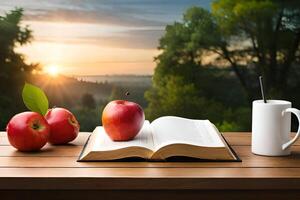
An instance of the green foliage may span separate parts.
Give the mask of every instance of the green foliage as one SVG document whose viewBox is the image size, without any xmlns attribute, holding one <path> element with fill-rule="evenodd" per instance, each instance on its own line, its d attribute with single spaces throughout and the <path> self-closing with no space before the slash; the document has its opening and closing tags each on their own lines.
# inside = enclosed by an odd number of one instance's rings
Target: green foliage
<svg viewBox="0 0 300 200">
<path fill-rule="evenodd" d="M 182 77 L 177 76 L 171 76 L 167 78 L 165 87 L 149 90 L 145 95 L 147 99 L 152 99 L 155 101 L 150 101 L 148 107 L 145 112 L 147 117 L 152 120 L 160 116 L 167 115 L 172 115 L 193 118 L 206 118 L 207 116 L 211 116 L 211 120 L 218 120 L 219 116 L 219 113 L 222 109 L 222 105 L 212 101 L 210 101 L 202 97 L 199 97 L 199 92 L 196 88 L 194 84 L 186 84 Z M 154 98 L 156 94 L 160 98 Z"/>
<path fill-rule="evenodd" d="M 236 131 L 242 128 L 237 124 L 239 123 L 233 122 L 229 122 L 225 120 L 222 122 L 215 125 L 218 127 L 219 131 L 224 132 L 232 131 L 232 130 Z"/>
<path fill-rule="evenodd" d="M 83 91 L 88 91 L 94 94 L 101 93 L 106 100 L 111 91 L 112 86 L 108 84 L 101 84 L 81 82 L 71 78 L 59 77 L 60 82 L 45 76 L 32 74 L 32 70 L 39 70 L 39 66 L 32 64 L 29 65 L 25 63 L 23 55 L 16 52 L 15 48 L 29 43 L 32 39 L 32 33 L 28 26 L 24 26 L 22 22 L 23 13 L 23 9 L 18 8 L 7 13 L 0 17 L 0 104 L 0 130 L 5 130 L 6 125 L 11 117 L 15 114 L 26 110 L 25 103 L 28 108 L 41 113 L 45 113 L 47 103 L 44 95 L 33 86 L 27 84 L 24 89 L 24 104 L 22 101 L 22 90 L 25 82 L 33 83 L 46 91 L 51 106 L 56 106 L 65 107 L 72 111 L 78 119 L 81 125 L 81 130 L 86 131 L 91 131 L 98 125 L 100 125 L 101 109 L 105 103 L 100 101 L 99 105 L 94 105 L 90 97 L 82 97 L 82 103 L 80 100 Z M 36 96 L 43 97 L 37 101 Z"/>
<path fill-rule="evenodd" d="M 88 93 L 87 93 L 83 95 L 81 101 L 83 107 L 86 108 L 91 109 L 95 109 L 96 107 L 96 102 L 93 96 L 94 95 L 92 95 Z"/>
<path fill-rule="evenodd" d="M 170 76 L 166 79 L 166 83 L 165 87 L 160 88 L 156 91 L 149 91 L 145 94 L 147 99 L 152 99 L 155 101 L 150 102 L 149 106 L 146 111 L 146 116 L 152 120 L 159 116 L 164 115 L 169 115 L 182 116 L 191 115 L 195 112 L 189 112 L 196 108 L 196 104 L 200 102 L 197 96 L 197 92 L 193 84 L 184 84 L 184 83 L 181 77 Z M 154 94 L 160 97 L 159 98 L 155 98 Z M 192 117 L 194 116 L 189 116 Z"/>
<path fill-rule="evenodd" d="M 292 75 L 294 70 L 299 70 L 299 64 L 300 24 L 300 2 L 295 0 L 287 1 L 255 0 L 244 1 L 242 0 L 218 0 L 213 2 L 212 7 L 212 14 L 218 27 L 220 32 L 224 37 L 224 47 L 216 48 L 215 51 L 219 51 L 223 58 L 229 62 L 248 94 L 249 100 L 257 97 L 257 84 L 253 84 L 253 80 L 256 80 L 259 75 L 263 75 L 266 83 L 267 91 L 267 95 L 276 98 L 291 98 L 291 93 L 285 89 L 294 86 L 289 82 L 296 82 L 300 84 L 299 78 L 293 79 Z"/>
<path fill-rule="evenodd" d="M 116 100 L 123 100 L 132 101 L 138 103 L 141 107 L 145 108 L 147 105 L 147 103 L 144 97 L 144 94 L 146 90 L 150 88 L 150 86 L 144 85 L 138 85 L 133 82 L 131 84 L 127 84 L 125 87 L 123 84 L 113 85 L 111 92 L 111 93 L 108 99 L 109 101 Z M 128 93 L 128 95 L 125 94 Z"/>
<path fill-rule="evenodd" d="M 28 76 L 30 76 L 31 71 L 35 69 L 39 69 L 37 65 L 29 65 L 24 62 L 24 56 L 16 52 L 15 49 L 17 46 L 21 46 L 30 42 L 32 38 L 32 35 L 30 30 L 27 26 L 23 26 L 21 22 L 23 14 L 23 9 L 18 8 L 7 13 L 0 17 L 0 91 L 1 95 L 0 102 L 0 130 L 4 130 L 5 126 L 9 119 L 13 115 L 18 112 L 25 110 L 24 104 L 23 104 L 21 96 L 21 92 L 25 81 L 28 81 Z"/>
<path fill-rule="evenodd" d="M 144 94 L 150 105 L 146 110 L 146 116 L 151 119 L 164 115 L 176 115 L 194 118 L 208 118 L 217 124 L 221 130 L 250 130 L 251 119 L 250 102 L 254 99 L 259 97 L 258 76 L 263 75 L 266 81 L 267 95 L 276 98 L 283 98 L 293 100 L 296 105 L 300 105 L 300 95 L 296 96 L 293 91 L 299 88 L 300 80 L 296 74 L 300 74 L 299 66 L 300 58 L 299 46 L 300 42 L 300 5 L 297 1 L 243 0 L 217 0 L 212 3 L 211 12 L 199 7 L 192 7 L 186 11 L 182 20 L 166 27 L 165 35 L 160 39 L 159 49 L 162 53 L 156 57 L 157 65 L 153 79 L 153 87 Z"/>
<path fill-rule="evenodd" d="M 220 120 L 216 125 L 219 129 L 219 130 L 224 132 L 229 131 L 240 131 L 251 130 L 251 107 L 249 106 L 247 107 L 239 107 L 234 109 L 230 108 L 225 109 L 223 112 L 223 120 Z"/>
<path fill-rule="evenodd" d="M 145 98 L 150 100 L 147 108 L 145 112 L 147 119 L 153 120 L 161 116 L 170 115 L 199 119 L 210 119 L 214 124 L 215 122 L 220 130 L 232 131 L 233 130 L 237 131 L 250 130 L 250 125 L 251 121 L 250 114 L 250 108 L 243 108 L 245 107 L 235 108 L 237 103 L 233 104 L 232 108 L 225 105 L 224 102 L 215 100 L 211 97 L 202 96 L 203 92 L 199 91 L 200 87 L 197 89 L 195 84 L 184 82 L 182 77 L 177 76 L 169 76 L 166 81 L 166 85 L 162 87 L 153 88 L 145 93 Z M 219 85 L 221 88 L 221 85 L 215 83 L 214 86 Z"/>
<path fill-rule="evenodd" d="M 91 109 L 87 108 L 76 108 L 71 109 L 72 112 L 76 117 L 80 125 L 80 130 L 83 131 L 92 131 L 94 130 L 96 126 L 100 126 L 101 124 L 101 113 L 102 107 L 100 108 Z"/>
<path fill-rule="evenodd" d="M 18 45 L 23 45 L 27 43 L 32 39 L 31 30 L 26 26 L 24 27 L 19 24 L 21 24 L 21 20 L 23 16 L 23 9 L 19 8 L 15 8 L 17 9 L 11 11 L 11 12 L 5 14 L 5 16 L 0 16 L 0 30 L 1 34 L 0 36 L 1 50 L 7 55 L 0 55 L 3 56 L 7 56 L 10 54 L 12 57 L 15 53 L 13 48 L 17 46 Z"/>
<path fill-rule="evenodd" d="M 35 112 L 42 114 L 40 115 L 44 115 L 47 113 L 49 106 L 49 104 L 48 99 L 43 90 L 42 90 L 38 87 L 28 83 L 25 83 L 22 93 L 22 95 L 23 101 L 27 108 L 32 111 Z"/>
</svg>

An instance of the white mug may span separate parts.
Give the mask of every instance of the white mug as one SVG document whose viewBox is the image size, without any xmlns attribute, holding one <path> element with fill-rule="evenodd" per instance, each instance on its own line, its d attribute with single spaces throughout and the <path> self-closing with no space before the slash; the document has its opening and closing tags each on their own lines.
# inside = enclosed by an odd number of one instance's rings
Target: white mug
<svg viewBox="0 0 300 200">
<path fill-rule="evenodd" d="M 298 125 L 298 131 L 293 139 L 290 138 L 291 120 L 291 113 L 295 114 L 300 124 L 300 110 L 293 108 L 291 108 L 292 104 L 291 102 L 282 100 L 269 100 L 265 104 L 263 100 L 257 100 L 253 101 L 252 110 L 252 152 L 255 154 L 269 156 L 279 156 L 288 155 L 291 153 L 290 146 L 299 138 L 300 134 L 300 128 Z"/>
</svg>

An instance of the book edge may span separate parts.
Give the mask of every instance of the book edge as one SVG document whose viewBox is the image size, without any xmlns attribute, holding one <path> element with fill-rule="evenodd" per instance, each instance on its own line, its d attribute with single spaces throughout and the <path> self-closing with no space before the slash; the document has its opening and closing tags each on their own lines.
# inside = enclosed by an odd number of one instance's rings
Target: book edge
<svg viewBox="0 0 300 200">
<path fill-rule="evenodd" d="M 236 159 L 231 161 L 242 162 L 242 158 L 241 160 L 240 158 L 233 148 L 231 146 L 223 135 L 224 134 L 220 133 L 221 136 L 229 150 L 232 154 L 234 157 Z"/>
<path fill-rule="evenodd" d="M 86 141 L 80 154 L 77 160 L 77 162 L 82 162 L 83 161 L 83 157 L 82 157 L 85 151 L 91 137 L 93 133 L 91 133 Z"/>
<path fill-rule="evenodd" d="M 105 160 L 101 160 L 85 159 L 86 158 L 93 153 L 98 152 L 92 150 L 88 152 L 86 152 L 87 150 L 88 144 L 89 146 L 92 141 L 91 140 L 95 134 L 97 134 L 96 130 L 102 126 L 97 126 L 93 132 L 89 135 L 78 157 L 76 161 L 78 162 L 82 162 L 99 161 L 112 161 L 122 159 L 131 158 L 135 158 L 133 157 L 127 157 L 116 159 Z M 145 150 L 150 151 L 152 152 L 151 155 L 153 154 L 153 150 L 145 147 L 135 146 L 131 146 L 129 147 L 118 149 L 116 150 L 121 150 L 130 148 L 134 147 L 137 148 L 141 148 Z M 141 158 L 147 160 L 148 160 L 152 157 L 151 156 L 146 158 L 147 157 L 141 156 L 137 156 L 137 158 Z"/>
</svg>

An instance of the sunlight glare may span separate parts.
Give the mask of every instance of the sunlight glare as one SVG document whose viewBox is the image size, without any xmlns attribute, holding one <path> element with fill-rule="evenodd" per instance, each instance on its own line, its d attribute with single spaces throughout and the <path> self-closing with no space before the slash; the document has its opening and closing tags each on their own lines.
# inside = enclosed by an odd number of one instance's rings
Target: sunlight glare
<svg viewBox="0 0 300 200">
<path fill-rule="evenodd" d="M 51 76 L 56 77 L 59 73 L 59 67 L 56 65 L 50 65 L 45 68 L 45 72 Z"/>
</svg>

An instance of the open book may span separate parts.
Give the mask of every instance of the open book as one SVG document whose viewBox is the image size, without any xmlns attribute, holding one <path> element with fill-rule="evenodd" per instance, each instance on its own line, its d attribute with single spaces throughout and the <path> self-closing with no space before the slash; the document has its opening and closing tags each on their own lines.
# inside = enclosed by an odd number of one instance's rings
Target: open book
<svg viewBox="0 0 300 200">
<path fill-rule="evenodd" d="M 123 158 L 136 157 L 144 158 L 148 160 L 164 160 L 171 157 L 187 157 L 203 159 L 220 160 L 238 160 L 234 153 L 228 145 L 215 126 L 208 120 L 194 120 L 177 117 L 167 116 L 156 119 L 150 125 L 149 121 L 145 121 L 144 125 L 140 132 L 132 141 L 120 142 L 115 142 L 111 140 L 105 132 L 104 127 L 97 127 L 91 135 L 82 151 L 78 161 L 114 160 Z"/>
</svg>

